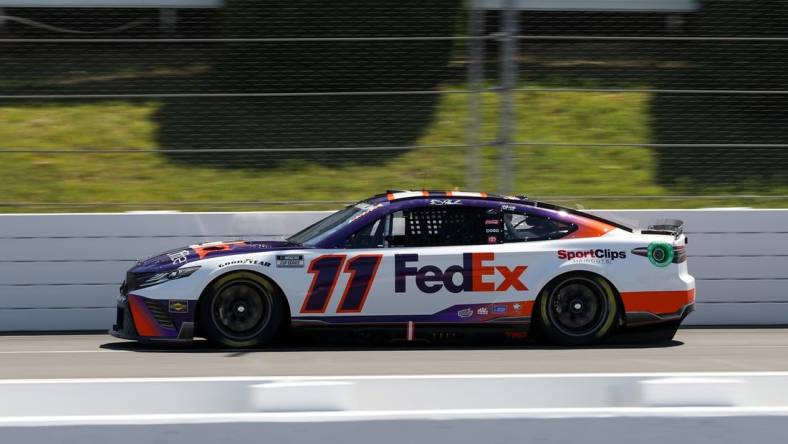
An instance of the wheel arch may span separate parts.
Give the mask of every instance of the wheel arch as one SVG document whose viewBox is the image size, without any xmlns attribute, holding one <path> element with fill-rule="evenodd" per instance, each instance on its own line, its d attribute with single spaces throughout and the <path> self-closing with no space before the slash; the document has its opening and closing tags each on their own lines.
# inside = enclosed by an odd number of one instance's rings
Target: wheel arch
<svg viewBox="0 0 788 444">
<path fill-rule="evenodd" d="M 545 290 L 555 284 L 563 280 L 573 276 L 581 276 L 589 278 L 600 278 L 609 286 L 613 293 L 618 310 L 616 324 L 617 327 L 621 326 L 625 318 L 624 305 L 619 291 L 614 283 L 605 275 L 585 269 L 576 269 L 572 270 L 567 270 L 553 277 L 540 288 L 534 301 L 529 329 L 529 336 L 539 336 L 541 327 L 541 316 L 539 308 L 541 300 L 544 296 Z"/>
<path fill-rule="evenodd" d="M 283 304 L 284 310 L 283 328 L 289 328 L 292 318 L 291 313 L 291 309 L 289 301 L 281 286 L 273 279 L 269 276 L 256 270 L 241 268 L 236 268 L 214 276 L 204 287 L 199 296 L 196 310 L 199 312 L 202 306 L 202 302 L 207 294 L 216 282 L 230 275 L 244 273 L 253 274 L 272 286 L 277 296 Z M 195 329 L 199 332 L 200 326 L 198 321 L 199 317 L 198 313 L 195 313 Z"/>
</svg>

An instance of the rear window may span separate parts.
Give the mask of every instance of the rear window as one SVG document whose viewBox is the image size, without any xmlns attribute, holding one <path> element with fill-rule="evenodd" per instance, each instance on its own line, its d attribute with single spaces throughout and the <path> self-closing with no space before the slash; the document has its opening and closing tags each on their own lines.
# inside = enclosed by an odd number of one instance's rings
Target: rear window
<svg viewBox="0 0 788 444">
<path fill-rule="evenodd" d="M 504 242 L 527 242 L 534 241 L 558 239 L 569 234 L 577 229 L 575 225 L 545 217 L 534 215 L 512 212 L 503 212 L 504 234 Z"/>
</svg>

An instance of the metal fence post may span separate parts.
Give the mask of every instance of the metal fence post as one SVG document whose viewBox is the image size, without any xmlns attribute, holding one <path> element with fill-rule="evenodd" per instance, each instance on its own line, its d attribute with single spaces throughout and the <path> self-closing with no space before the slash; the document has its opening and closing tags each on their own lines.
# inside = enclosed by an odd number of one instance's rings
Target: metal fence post
<svg viewBox="0 0 788 444">
<path fill-rule="evenodd" d="M 467 162 L 467 188 L 473 190 L 480 189 L 480 180 L 481 160 L 480 151 L 482 147 L 482 137 L 483 99 L 482 94 L 484 78 L 484 51 L 485 41 L 483 37 L 485 33 L 485 10 L 475 9 L 472 5 L 468 15 L 468 33 L 470 38 L 468 42 L 468 60 L 467 77 L 468 87 L 470 91 L 468 99 L 468 116 L 467 139 L 468 143 Z"/>
<path fill-rule="evenodd" d="M 513 160 L 512 145 L 516 132 L 516 109 L 514 91 L 517 85 L 518 63 L 518 51 L 519 11 L 516 7 L 514 0 L 507 0 L 505 8 L 502 12 L 502 25 L 500 65 L 500 113 L 499 156 L 500 192 L 507 194 L 514 192 L 513 175 Z"/>
</svg>

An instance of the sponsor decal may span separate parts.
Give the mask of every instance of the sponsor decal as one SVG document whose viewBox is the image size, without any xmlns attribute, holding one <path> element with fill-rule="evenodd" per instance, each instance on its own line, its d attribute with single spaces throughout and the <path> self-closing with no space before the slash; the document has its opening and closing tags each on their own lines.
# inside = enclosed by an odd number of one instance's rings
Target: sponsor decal
<svg viewBox="0 0 788 444">
<path fill-rule="evenodd" d="M 478 309 L 477 312 L 478 315 L 488 315 L 489 313 L 488 309 L 486 307 L 482 307 Z"/>
<path fill-rule="evenodd" d="M 501 207 L 502 210 L 507 211 L 513 211 L 517 208 L 513 205 L 506 204 L 502 204 Z"/>
<path fill-rule="evenodd" d="M 500 314 L 508 312 L 507 311 L 507 306 L 505 305 L 494 305 L 493 308 L 493 312 L 496 313 Z"/>
<path fill-rule="evenodd" d="M 395 293 L 406 293 L 409 278 L 413 276 L 417 288 L 424 293 L 435 293 L 445 288 L 450 293 L 473 292 L 500 292 L 509 290 L 524 291 L 528 290 L 521 277 L 528 267 L 523 265 L 512 268 L 505 266 L 498 266 L 491 264 L 495 259 L 495 253 L 463 253 L 462 258 L 462 264 L 452 265 L 443 270 L 436 265 L 425 265 L 421 267 L 410 265 L 419 260 L 419 254 L 395 254 Z M 489 281 L 488 276 L 500 275 L 503 279 L 501 283 L 497 285 Z"/>
<path fill-rule="evenodd" d="M 271 264 L 269 262 L 246 258 L 248 259 L 241 259 L 229 261 L 218 265 L 218 268 L 221 268 L 234 265 L 258 265 L 266 267 L 270 267 Z"/>
<path fill-rule="evenodd" d="M 500 220 L 498 219 L 486 219 L 485 221 L 485 225 L 496 225 L 496 226 L 500 224 Z"/>
<path fill-rule="evenodd" d="M 488 244 L 497 244 L 498 242 L 498 238 L 495 236 L 488 236 L 487 240 Z"/>
<path fill-rule="evenodd" d="M 461 201 L 457 199 L 432 199 L 429 201 L 430 205 L 436 205 L 440 206 L 449 205 L 461 205 Z"/>
<path fill-rule="evenodd" d="M 246 246 L 247 248 L 266 249 L 270 248 L 270 246 L 262 242 L 247 242 Z"/>
<path fill-rule="evenodd" d="M 608 249 L 571 250 L 562 250 L 557 250 L 557 255 L 558 259 L 584 263 L 611 263 L 618 259 L 626 259 L 626 251 L 615 251 Z"/>
<path fill-rule="evenodd" d="M 188 302 L 184 300 L 169 300 L 169 313 L 188 313 Z"/>
<path fill-rule="evenodd" d="M 465 308 L 467 309 L 459 310 L 456 315 L 460 318 L 467 318 L 472 316 L 473 314 L 473 309 L 471 308 Z"/>
<path fill-rule="evenodd" d="M 173 265 L 176 265 L 185 263 L 188 261 L 188 257 L 189 251 L 187 250 L 180 250 L 182 251 L 171 253 L 166 254 L 172 262 Z"/>
<path fill-rule="evenodd" d="M 513 339 L 526 339 L 527 337 L 527 333 L 519 331 L 508 331 L 504 333 L 508 338 Z"/>
<path fill-rule="evenodd" d="M 378 204 L 370 206 L 360 213 L 354 216 L 348 220 L 348 224 L 353 222 L 361 218 L 382 207 L 383 205 L 382 203 L 378 203 Z"/>
<path fill-rule="evenodd" d="M 521 304 L 520 303 L 517 303 L 513 304 L 513 310 L 517 312 L 520 312 L 522 308 Z"/>
<path fill-rule="evenodd" d="M 205 243 L 191 246 L 191 247 L 201 260 L 203 259 L 212 253 L 220 251 L 228 251 L 232 249 L 236 246 L 244 245 L 246 243 L 243 241 L 223 242 L 221 241 L 219 242 Z"/>
<path fill-rule="evenodd" d="M 276 255 L 276 266 L 280 268 L 304 268 L 304 260 L 303 255 Z"/>
</svg>

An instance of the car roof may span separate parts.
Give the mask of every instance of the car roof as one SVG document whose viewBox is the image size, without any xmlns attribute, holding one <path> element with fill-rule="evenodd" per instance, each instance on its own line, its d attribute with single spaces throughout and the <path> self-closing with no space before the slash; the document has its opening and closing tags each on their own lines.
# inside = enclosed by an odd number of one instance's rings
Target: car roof
<svg viewBox="0 0 788 444">
<path fill-rule="evenodd" d="M 387 190 L 386 192 L 372 197 L 370 200 L 382 200 L 395 201 L 418 198 L 441 198 L 448 197 L 460 199 L 484 199 L 500 201 L 510 201 L 514 203 L 526 204 L 530 202 L 525 196 L 516 196 L 482 192 L 457 191 L 423 190 L 416 191 L 412 190 Z"/>
<path fill-rule="evenodd" d="M 441 198 L 466 199 L 478 199 L 504 202 L 563 212 L 605 223 L 627 231 L 632 232 L 633 228 L 608 219 L 597 216 L 593 214 L 557 205 L 528 199 L 526 196 L 517 196 L 480 192 L 423 190 L 419 191 L 407 190 L 387 190 L 386 192 L 374 196 L 366 200 L 366 202 L 374 203 L 385 202 L 395 202 L 410 199 Z"/>
</svg>

